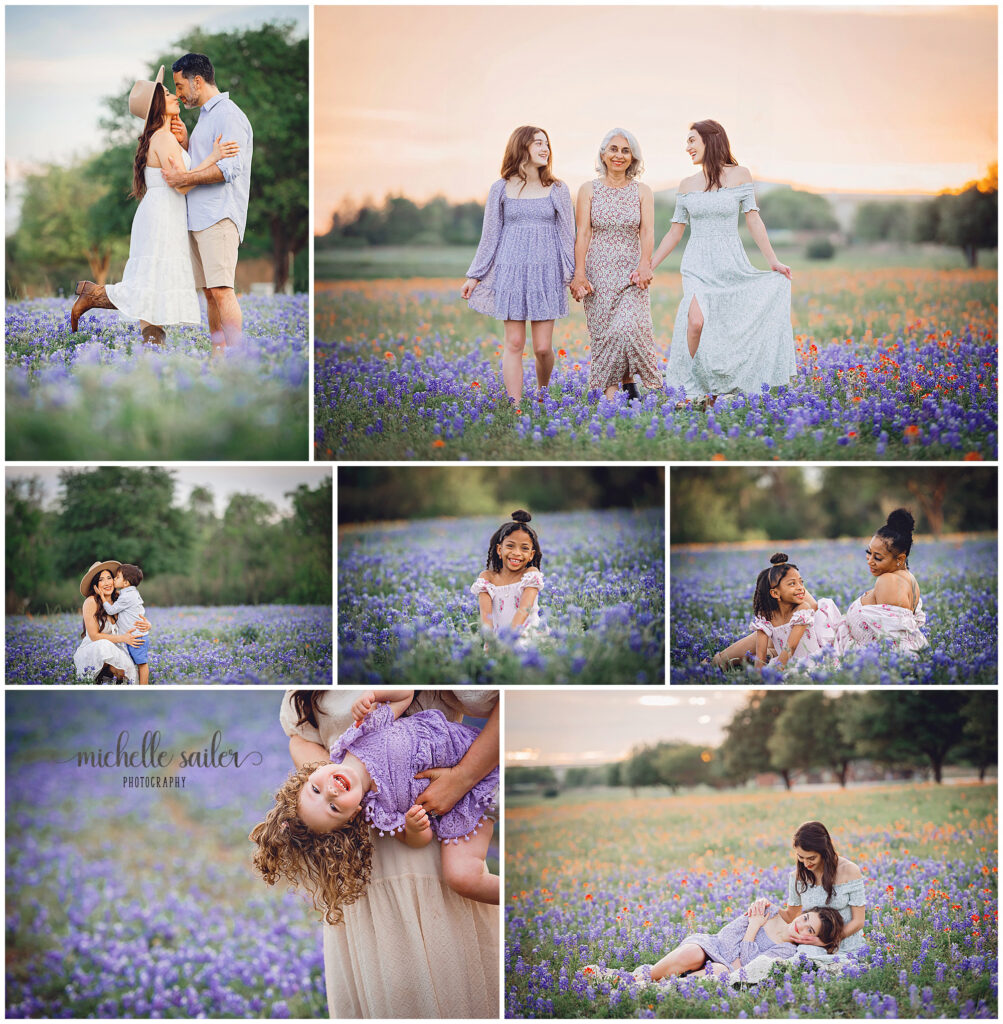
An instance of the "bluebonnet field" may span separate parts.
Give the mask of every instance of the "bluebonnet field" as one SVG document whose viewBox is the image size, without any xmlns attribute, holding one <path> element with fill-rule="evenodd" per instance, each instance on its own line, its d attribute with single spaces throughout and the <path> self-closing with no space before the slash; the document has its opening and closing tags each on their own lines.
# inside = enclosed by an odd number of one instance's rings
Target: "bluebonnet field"
<svg viewBox="0 0 1003 1024">
<path fill-rule="evenodd" d="M 287 894 L 283 885 L 270 888 L 252 874 L 250 832 L 290 768 L 288 741 L 278 723 L 280 692 L 244 694 L 192 692 L 185 695 L 135 691 L 110 693 L 7 694 L 6 1007 L 8 1017 L 325 1017 L 321 922 L 300 896 Z M 186 777 L 185 789 L 124 788 L 123 777 L 169 774 L 155 770 L 77 768 L 75 754 L 82 750 L 114 750 L 120 729 L 129 731 L 128 750 L 139 750 L 145 730 L 160 730 L 161 748 L 174 754 L 173 772 Z M 179 768 L 180 752 L 206 749 L 216 728 L 222 732 L 222 748 L 263 755 L 240 768 Z"/>
<path fill-rule="evenodd" d="M 543 805 L 515 806 L 510 799 L 506 811 L 506 1017 L 732 1018 L 787 1017 L 997 1018 L 998 1000 L 997 785 L 906 786 L 825 793 L 742 793 L 624 798 L 623 791 L 571 795 Z M 827 822 L 838 851 L 858 864 L 865 877 L 865 947 L 840 977 L 818 973 L 787 962 L 758 986 L 732 990 L 724 980 L 688 978 L 641 989 L 625 973 L 641 963 L 655 963 L 690 932 L 716 932 L 760 895 L 784 903 L 793 862 L 788 837 L 801 821 L 813 818 Z M 624 970 L 624 976 L 611 981 L 584 970 L 589 963 Z M 608 828 L 610 801 L 616 802 L 616 827 Z"/>
<path fill-rule="evenodd" d="M 307 458 L 304 440 L 308 431 L 308 296 L 290 297 L 240 297 L 247 345 L 216 360 L 210 359 L 210 342 L 206 326 L 170 327 L 164 347 L 142 344 L 137 325 L 121 320 L 113 310 L 86 313 L 76 335 L 69 331 L 69 299 L 41 299 L 6 304 L 6 454 L 8 459 L 209 459 L 274 460 Z"/>
<path fill-rule="evenodd" d="M 661 509 L 640 512 L 614 511 L 541 514 L 532 521 L 542 548 L 545 585 L 539 596 L 541 614 L 551 634 L 526 651 L 518 651 L 503 639 L 484 653 L 477 602 L 468 589 L 485 566 L 489 539 L 502 521 L 492 517 L 427 520 L 341 532 L 339 547 L 339 682 L 416 684 L 657 683 L 664 681 L 664 513 Z"/>
<path fill-rule="evenodd" d="M 857 597 L 874 586 L 863 555 L 864 541 L 766 542 L 754 549 L 722 547 L 714 550 L 674 549 L 670 557 L 671 625 L 670 679 L 672 683 L 713 683 L 788 682 L 798 686 L 813 683 L 994 685 L 997 680 L 998 652 L 997 538 L 930 541 L 920 538 L 911 551 L 909 564 L 919 584 L 927 620 L 924 632 L 930 645 L 915 658 L 880 644 L 849 653 L 837 667 L 829 663 L 785 673 L 767 667 L 761 677 L 751 677 L 752 669 L 724 674 L 704 661 L 751 631 L 752 597 L 756 578 L 775 550 L 785 550 L 798 568 L 814 598 L 831 597 L 843 613 Z"/>
<path fill-rule="evenodd" d="M 996 459 L 998 349 L 995 271 L 940 271 L 924 269 L 830 270 L 798 271 L 792 308 L 798 354 L 798 375 L 790 388 L 719 403 L 710 413 L 674 409 L 676 395 L 647 393 L 639 407 L 620 394 L 614 402 L 588 392 L 589 340 L 580 306 L 555 329 L 556 367 L 545 402 L 535 402 L 532 358 L 524 361 L 526 394 L 520 408 L 512 408 L 497 384 L 500 353 L 499 324 L 469 311 L 458 297 L 459 284 L 438 279 L 321 284 L 316 298 L 315 451 L 320 459 L 489 459 L 810 459 Z M 652 289 L 652 311 L 656 341 L 665 363 L 682 286 L 679 274 L 662 274 Z"/>
<path fill-rule="evenodd" d="M 332 679 L 332 623 L 330 606 L 239 606 L 212 607 L 148 607 L 148 615 L 153 627 L 150 636 L 150 683 L 157 685 L 214 683 L 228 685 L 256 684 L 329 685 Z M 78 614 L 62 614 L 46 616 L 7 616 L 5 636 L 6 685 L 68 685 L 76 682 L 72 655 L 81 640 L 81 620 Z"/>
</svg>

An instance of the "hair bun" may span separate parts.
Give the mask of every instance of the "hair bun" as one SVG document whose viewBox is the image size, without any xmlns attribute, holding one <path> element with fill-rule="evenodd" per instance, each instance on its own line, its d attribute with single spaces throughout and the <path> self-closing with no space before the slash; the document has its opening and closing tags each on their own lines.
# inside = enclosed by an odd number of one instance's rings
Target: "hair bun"
<svg viewBox="0 0 1003 1024">
<path fill-rule="evenodd" d="M 777 552 L 770 559 L 771 564 L 777 565 L 787 563 L 789 559 L 787 554 Z"/>
<path fill-rule="evenodd" d="M 891 512 L 887 519 L 887 525 L 896 532 L 910 537 L 914 530 L 915 522 L 913 515 L 906 509 L 900 508 Z"/>
<path fill-rule="evenodd" d="M 527 511 L 519 509 L 511 513 L 511 519 L 517 522 L 523 523 L 527 523 L 531 521 L 532 517 Z"/>
</svg>

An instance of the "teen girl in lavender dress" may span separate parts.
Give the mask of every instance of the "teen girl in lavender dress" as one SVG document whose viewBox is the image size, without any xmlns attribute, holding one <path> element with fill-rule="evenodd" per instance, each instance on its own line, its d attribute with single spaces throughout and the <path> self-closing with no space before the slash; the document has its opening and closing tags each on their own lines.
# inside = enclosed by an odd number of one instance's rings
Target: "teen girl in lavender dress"
<svg viewBox="0 0 1003 1024">
<path fill-rule="evenodd" d="M 503 381 L 509 397 L 518 405 L 523 391 L 522 359 L 526 341 L 526 321 L 530 323 L 540 401 L 554 366 L 552 339 L 555 319 L 569 315 L 567 287 L 574 273 L 574 215 L 568 186 L 554 177 L 549 137 L 543 129 L 526 125 L 513 131 L 506 147 L 499 180 L 491 186 L 485 210 L 481 240 L 461 292 L 473 310 L 505 322 L 502 364 Z"/>
</svg>

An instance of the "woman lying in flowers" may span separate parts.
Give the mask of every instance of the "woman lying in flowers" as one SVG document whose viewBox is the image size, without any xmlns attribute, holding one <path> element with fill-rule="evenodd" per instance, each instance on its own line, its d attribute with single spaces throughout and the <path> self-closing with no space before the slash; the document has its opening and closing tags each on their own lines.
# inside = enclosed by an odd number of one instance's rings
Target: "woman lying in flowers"
<svg viewBox="0 0 1003 1024">
<path fill-rule="evenodd" d="M 893 511 L 872 538 L 866 550 L 868 567 L 875 579 L 875 586 L 853 602 L 836 631 L 834 646 L 837 654 L 844 654 L 855 647 L 888 638 L 900 649 L 915 653 L 929 645 L 921 630 L 926 621 L 918 584 L 908 567 L 908 557 L 912 546 L 914 519 L 908 510 L 899 508 Z"/>
<path fill-rule="evenodd" d="M 784 921 L 791 922 L 803 914 L 805 907 L 828 907 L 839 913 L 842 924 L 838 953 L 850 952 L 864 946 L 863 929 L 865 917 L 865 901 L 863 877 L 858 865 L 838 855 L 826 826 L 817 820 L 803 823 L 795 832 L 792 843 L 796 866 L 789 876 L 787 905 L 777 911 Z M 762 915 L 774 906 L 767 900 L 761 899 L 754 902 L 747 911 L 747 915 Z"/>
<path fill-rule="evenodd" d="M 789 959 L 797 954 L 801 946 L 815 946 L 824 948 L 828 954 L 835 952 L 841 939 L 843 922 L 839 912 L 829 907 L 820 907 L 801 913 L 789 922 L 783 919 L 776 907 L 768 906 L 760 913 L 747 913 L 728 923 L 717 934 L 697 933 L 690 934 L 673 950 L 652 966 L 643 965 L 633 973 L 641 980 L 659 981 L 671 976 L 690 974 L 698 977 L 729 974 L 763 955 L 773 959 Z"/>
<path fill-rule="evenodd" d="M 516 510 L 508 523 L 502 525 L 490 538 L 487 559 L 487 567 L 469 589 L 478 599 L 483 634 L 490 638 L 504 628 L 518 633 L 517 647 L 528 647 L 532 639 L 547 631 L 541 624 L 537 597 L 545 583 L 541 568 L 542 552 L 536 532 L 528 525 L 532 517 L 525 510 Z"/>
<path fill-rule="evenodd" d="M 740 666 L 752 657 L 758 670 L 768 663 L 783 668 L 792 660 L 808 660 L 818 658 L 833 644 L 836 627 L 842 618 L 834 601 L 825 597 L 817 602 L 807 590 L 796 565 L 789 563 L 786 553 L 776 553 L 770 558 L 771 566 L 759 573 L 753 597 L 752 633 L 714 656 L 713 663 L 723 669 Z"/>
</svg>

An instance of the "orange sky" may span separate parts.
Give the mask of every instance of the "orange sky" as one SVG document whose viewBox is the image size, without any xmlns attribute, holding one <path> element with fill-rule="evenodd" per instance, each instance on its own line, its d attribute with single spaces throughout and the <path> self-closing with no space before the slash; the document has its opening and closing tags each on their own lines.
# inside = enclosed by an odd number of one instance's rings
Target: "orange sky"
<svg viewBox="0 0 1003 1024">
<path fill-rule="evenodd" d="M 499 168 L 506 138 L 517 124 L 539 124 L 551 133 L 556 173 L 574 188 L 591 177 L 595 150 L 607 130 L 618 125 L 634 131 L 644 152 L 647 182 L 655 189 L 675 187 L 692 169 L 682 149 L 686 128 L 695 119 L 711 117 L 725 124 L 736 156 L 758 179 L 789 182 L 817 190 L 934 192 L 979 177 L 997 156 L 997 13 L 995 7 L 824 8 L 734 7 L 319 7 L 315 8 L 316 230 L 324 232 L 335 207 L 344 199 L 381 198 L 390 191 L 425 199 L 439 193 L 454 199 L 483 199 Z"/>
</svg>

